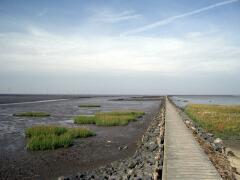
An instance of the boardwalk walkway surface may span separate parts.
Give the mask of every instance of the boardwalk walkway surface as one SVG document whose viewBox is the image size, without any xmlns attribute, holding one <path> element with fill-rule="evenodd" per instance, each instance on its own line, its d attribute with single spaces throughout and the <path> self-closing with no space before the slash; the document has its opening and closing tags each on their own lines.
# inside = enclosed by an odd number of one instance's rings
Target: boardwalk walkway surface
<svg viewBox="0 0 240 180">
<path fill-rule="evenodd" d="M 214 166 L 212 164 L 203 150 L 195 139 L 192 133 L 186 126 L 182 120 L 175 107 L 166 99 L 166 105 L 165 136 L 164 162 L 163 175 L 163 179 L 166 180 L 220 180 L 221 178 Z"/>
</svg>

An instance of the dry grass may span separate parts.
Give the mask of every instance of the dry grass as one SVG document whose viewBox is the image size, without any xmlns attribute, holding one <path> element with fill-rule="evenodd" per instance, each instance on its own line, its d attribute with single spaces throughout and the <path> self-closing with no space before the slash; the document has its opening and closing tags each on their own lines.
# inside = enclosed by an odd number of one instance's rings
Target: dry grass
<svg viewBox="0 0 240 180">
<path fill-rule="evenodd" d="M 240 106 L 215 105 L 192 104 L 191 104 L 186 106 L 185 111 L 189 116 L 191 118 L 199 125 L 207 131 L 212 133 L 216 135 L 218 137 L 220 137 L 224 139 L 239 139 L 240 137 Z"/>
</svg>

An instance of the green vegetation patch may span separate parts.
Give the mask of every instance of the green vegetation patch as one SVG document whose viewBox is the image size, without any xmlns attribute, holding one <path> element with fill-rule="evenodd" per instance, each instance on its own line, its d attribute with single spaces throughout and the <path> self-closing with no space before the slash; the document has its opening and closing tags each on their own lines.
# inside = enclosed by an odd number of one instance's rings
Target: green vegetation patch
<svg viewBox="0 0 240 180">
<path fill-rule="evenodd" d="M 74 123 L 79 124 L 95 124 L 96 120 L 96 116 L 91 116 L 82 115 L 74 117 Z"/>
<path fill-rule="evenodd" d="M 218 105 L 213 105 L 195 104 L 191 104 L 186 106 L 185 111 L 192 120 L 196 122 L 196 123 L 207 131 L 211 133 L 212 133 L 218 137 L 225 139 L 240 139 L 240 106 Z"/>
<path fill-rule="evenodd" d="M 62 147 L 68 147 L 73 144 L 73 140 L 76 138 L 82 138 L 96 135 L 88 129 L 84 128 L 71 128 L 56 126 L 47 126 L 39 125 L 37 126 L 31 127 L 26 129 L 25 134 L 27 138 L 27 149 L 30 150 L 34 150 L 32 151 L 39 150 L 56 149 Z"/>
<path fill-rule="evenodd" d="M 84 108 L 92 108 L 101 107 L 101 105 L 93 104 L 83 104 L 79 105 L 79 107 Z"/>
<path fill-rule="evenodd" d="M 23 112 L 19 113 L 13 114 L 14 116 L 25 117 L 46 117 L 50 116 L 50 114 L 45 112 Z"/>
<path fill-rule="evenodd" d="M 95 124 L 99 126 L 112 126 L 127 125 L 130 121 L 134 121 L 145 114 L 144 112 L 136 111 L 117 111 L 115 112 L 106 112 L 96 113 L 95 116 L 78 116 L 74 118 L 74 123 L 79 124 Z"/>
</svg>

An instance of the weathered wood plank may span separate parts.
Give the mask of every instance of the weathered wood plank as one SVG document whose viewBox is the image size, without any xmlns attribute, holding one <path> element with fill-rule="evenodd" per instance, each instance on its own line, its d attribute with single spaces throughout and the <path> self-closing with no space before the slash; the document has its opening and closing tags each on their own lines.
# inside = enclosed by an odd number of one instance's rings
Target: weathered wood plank
<svg viewBox="0 0 240 180">
<path fill-rule="evenodd" d="M 167 100 L 166 103 L 166 109 L 165 132 L 165 140 L 164 159 L 163 180 L 179 180 L 183 179 L 186 180 L 190 179 L 195 180 L 199 179 L 204 180 L 220 180 L 221 178 L 217 171 L 210 161 L 209 159 L 193 136 L 191 131 L 186 127 L 178 113 L 175 107 Z"/>
</svg>

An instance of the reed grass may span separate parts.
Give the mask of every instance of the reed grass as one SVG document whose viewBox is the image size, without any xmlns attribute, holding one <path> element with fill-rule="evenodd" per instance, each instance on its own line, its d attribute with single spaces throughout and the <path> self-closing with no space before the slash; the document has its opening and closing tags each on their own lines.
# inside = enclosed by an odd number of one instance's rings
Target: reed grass
<svg viewBox="0 0 240 180">
<path fill-rule="evenodd" d="M 36 150 L 41 150 L 54 149 L 62 147 L 68 147 L 73 144 L 74 139 L 77 138 L 82 138 L 96 135 L 88 129 L 84 128 L 69 128 L 57 126 L 47 126 L 39 125 L 41 126 L 37 126 L 31 127 L 26 129 L 25 134 L 27 138 L 27 149 L 35 151 Z"/>
<path fill-rule="evenodd" d="M 194 104 L 190 104 L 186 106 L 185 111 L 193 121 L 197 122 L 196 123 L 207 131 L 211 133 L 212 133 L 218 137 L 225 139 L 240 139 L 240 106 L 226 105 L 214 105 Z"/>
<path fill-rule="evenodd" d="M 105 112 L 97 113 L 93 116 L 78 116 L 74 118 L 74 122 L 77 124 L 95 124 L 99 126 L 118 126 L 127 125 L 130 121 L 134 121 L 138 118 L 144 115 L 146 113 L 139 111 L 116 111 L 112 112 Z"/>
<path fill-rule="evenodd" d="M 79 124 L 95 124 L 96 118 L 95 116 L 91 116 L 82 115 L 74 117 L 74 123 Z"/>
</svg>

